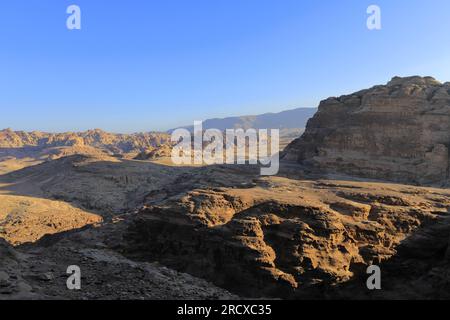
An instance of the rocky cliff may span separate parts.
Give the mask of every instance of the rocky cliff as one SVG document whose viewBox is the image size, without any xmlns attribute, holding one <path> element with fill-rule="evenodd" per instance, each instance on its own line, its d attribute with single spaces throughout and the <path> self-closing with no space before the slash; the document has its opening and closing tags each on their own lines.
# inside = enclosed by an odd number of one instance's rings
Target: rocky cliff
<svg viewBox="0 0 450 320">
<path fill-rule="evenodd" d="M 316 114 L 308 123 L 306 131 L 301 138 L 294 141 L 284 150 L 283 159 L 293 160 L 322 172 L 339 173 L 370 178 L 417 184 L 435 184 L 442 185 L 448 183 L 449 173 L 450 118 L 450 83 L 441 83 L 430 77 L 413 77 L 403 78 L 395 77 L 389 83 L 347 95 L 322 101 Z"/>
<path fill-rule="evenodd" d="M 142 209 L 134 218 L 127 235 L 124 252 L 139 260 L 157 261 L 171 268 L 203 278 L 240 295 L 250 297 L 305 298 L 403 298 L 448 297 L 448 275 L 450 222 L 448 214 L 450 195 L 448 190 L 375 183 L 334 181 L 304 181 L 272 177 L 253 180 L 254 184 L 243 187 L 198 189 L 176 195 Z M 383 272 L 383 292 L 370 292 L 366 286 L 366 268 L 373 264 L 381 265 Z"/>
</svg>

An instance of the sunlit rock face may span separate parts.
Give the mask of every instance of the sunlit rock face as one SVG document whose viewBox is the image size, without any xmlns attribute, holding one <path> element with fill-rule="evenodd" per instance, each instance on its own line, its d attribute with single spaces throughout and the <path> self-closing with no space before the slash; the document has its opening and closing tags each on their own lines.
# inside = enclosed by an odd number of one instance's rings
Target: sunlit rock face
<svg viewBox="0 0 450 320">
<path fill-rule="evenodd" d="M 140 260 L 157 261 L 171 268 L 200 277 L 241 296 L 258 298 L 263 297 L 290 298 L 400 298 L 412 293 L 414 297 L 436 296 L 441 298 L 449 296 L 446 271 L 441 278 L 430 279 L 433 268 L 448 269 L 448 259 L 450 223 L 448 212 L 450 205 L 450 190 L 373 182 L 314 180 L 304 181 L 275 177 L 255 180 L 255 186 L 227 188 L 199 189 L 171 196 L 155 205 L 146 206 L 134 216 L 124 236 L 123 252 Z M 382 266 L 385 288 L 375 295 L 366 289 L 367 267 L 373 264 Z"/>
<path fill-rule="evenodd" d="M 283 155 L 283 159 L 296 161 L 307 166 L 329 173 L 341 173 L 356 176 L 409 183 L 442 185 L 448 183 L 450 131 L 450 83 L 441 83 L 430 77 L 413 77 L 403 78 L 395 77 L 386 85 L 377 86 L 348 95 L 322 101 L 316 114 L 308 123 L 305 133 L 287 147 Z"/>
</svg>

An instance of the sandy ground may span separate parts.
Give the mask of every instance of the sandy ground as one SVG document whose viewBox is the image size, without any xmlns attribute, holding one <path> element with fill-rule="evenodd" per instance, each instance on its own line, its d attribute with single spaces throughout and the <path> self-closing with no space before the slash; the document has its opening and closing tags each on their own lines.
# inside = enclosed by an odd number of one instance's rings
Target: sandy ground
<svg viewBox="0 0 450 320">
<path fill-rule="evenodd" d="M 0 236 L 12 244 L 17 245 L 29 242 L 34 242 L 40 239 L 45 235 L 53 234 L 70 230 L 81 228 L 87 225 L 101 222 L 102 218 L 98 215 L 77 208 L 70 204 L 61 201 L 19 196 L 0 195 Z"/>
<path fill-rule="evenodd" d="M 35 165 L 41 163 L 41 161 L 31 158 L 26 158 L 24 159 L 11 159 L 3 161 L 0 162 L 0 175 L 7 174 L 7 173 L 22 169 L 26 167 Z"/>
</svg>

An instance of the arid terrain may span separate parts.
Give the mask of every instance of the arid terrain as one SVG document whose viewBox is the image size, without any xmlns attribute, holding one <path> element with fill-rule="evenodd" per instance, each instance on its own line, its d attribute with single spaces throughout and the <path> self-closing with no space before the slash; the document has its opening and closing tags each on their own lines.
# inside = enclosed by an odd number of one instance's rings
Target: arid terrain
<svg viewBox="0 0 450 320">
<path fill-rule="evenodd" d="M 19 133 L 4 129 L 0 137 L 0 299 L 227 299 L 250 298 L 317 299 L 450 299 L 450 190 L 446 188 L 448 180 L 448 167 L 450 86 L 429 78 L 395 78 L 385 86 L 379 86 L 350 95 L 324 101 L 316 114 L 308 123 L 305 133 L 283 151 L 280 172 L 277 176 L 261 177 L 258 165 L 173 166 L 167 158 L 167 151 L 143 156 L 156 150 L 170 149 L 168 134 L 112 135 L 97 130 L 82 134 L 65 134 Z M 66 270 L 69 265 L 79 265 L 82 272 L 82 290 L 72 291 L 66 288 Z M 380 266 L 382 273 L 382 290 L 369 291 L 366 286 L 367 267 L 374 264 Z"/>
</svg>

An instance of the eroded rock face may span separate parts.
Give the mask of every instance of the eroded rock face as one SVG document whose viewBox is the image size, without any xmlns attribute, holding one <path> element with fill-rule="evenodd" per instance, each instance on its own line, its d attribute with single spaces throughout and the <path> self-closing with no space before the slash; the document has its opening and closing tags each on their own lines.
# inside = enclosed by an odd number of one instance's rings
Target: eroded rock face
<svg viewBox="0 0 450 320">
<path fill-rule="evenodd" d="M 289 145 L 283 155 L 284 159 L 296 161 L 322 172 L 336 173 L 408 183 L 427 184 L 447 184 L 449 176 L 450 113 L 450 83 L 442 84 L 430 77 L 417 77 L 401 78 L 395 77 L 387 85 L 379 86 L 337 98 L 330 98 L 321 102 L 318 112 L 309 122 L 303 136 Z"/>
<path fill-rule="evenodd" d="M 23 262 L 23 257 L 19 254 L 4 240 L 0 238 L 0 301 L 7 297 L 11 299 L 34 299 L 36 296 L 28 282 L 23 278 L 19 270 L 22 262 Z"/>
<path fill-rule="evenodd" d="M 212 281 L 217 285 L 247 297 L 321 298 L 359 292 L 353 289 L 336 293 L 331 292 L 335 286 L 350 283 L 361 276 L 366 276 L 366 267 L 372 264 L 382 264 L 396 256 L 398 246 L 402 243 L 403 250 L 417 246 L 417 242 L 408 240 L 411 234 L 430 225 L 443 225 L 445 230 L 440 233 L 443 237 L 449 228 L 448 211 L 450 204 L 450 194 L 443 190 L 361 182 L 303 181 L 272 177 L 259 180 L 254 187 L 242 189 L 236 188 L 223 188 L 196 190 L 172 197 L 161 203 L 144 208 L 132 223 L 127 238 L 126 252 L 132 256 L 160 262 L 171 267 Z M 448 233 L 444 240 L 431 236 L 418 249 L 423 253 L 448 250 Z M 364 279 L 357 283 L 362 287 L 366 286 Z M 393 293 L 397 298 L 402 294 L 400 290 Z"/>
<path fill-rule="evenodd" d="M 142 300 L 168 300 L 185 299 L 196 300 L 237 299 L 238 297 L 203 280 L 171 270 L 156 263 L 152 264 L 131 261 L 108 247 L 120 239 L 120 226 L 106 224 L 99 228 L 87 228 L 83 231 L 64 234 L 46 236 L 36 244 L 13 248 L 7 242 L 0 238 L 0 300 L 32 299 L 37 300 L 69 299 L 76 300 L 117 300 L 121 299 Z M 67 290 L 67 266 L 76 265 L 80 267 L 82 274 L 82 290 Z"/>
</svg>

